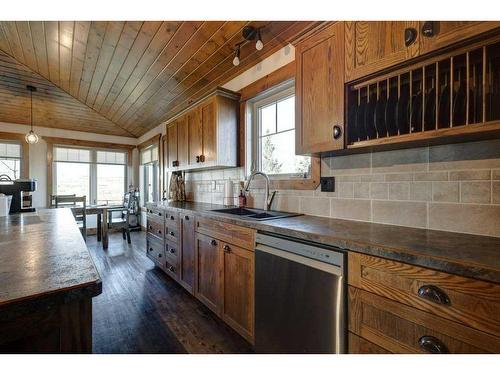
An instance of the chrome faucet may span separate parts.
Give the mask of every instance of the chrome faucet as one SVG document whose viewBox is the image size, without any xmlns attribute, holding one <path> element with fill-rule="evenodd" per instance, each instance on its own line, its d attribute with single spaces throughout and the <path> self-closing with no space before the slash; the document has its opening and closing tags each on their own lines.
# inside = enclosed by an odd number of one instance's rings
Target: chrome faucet
<svg viewBox="0 0 500 375">
<path fill-rule="evenodd" d="M 273 191 L 271 195 L 269 190 L 270 182 L 268 175 L 263 172 L 259 171 L 253 171 L 249 177 L 244 187 L 244 189 L 247 193 L 249 190 L 249 186 L 253 178 L 257 175 L 261 175 L 265 180 L 265 198 L 264 209 L 265 211 L 269 211 L 276 193 L 276 191 Z"/>
</svg>

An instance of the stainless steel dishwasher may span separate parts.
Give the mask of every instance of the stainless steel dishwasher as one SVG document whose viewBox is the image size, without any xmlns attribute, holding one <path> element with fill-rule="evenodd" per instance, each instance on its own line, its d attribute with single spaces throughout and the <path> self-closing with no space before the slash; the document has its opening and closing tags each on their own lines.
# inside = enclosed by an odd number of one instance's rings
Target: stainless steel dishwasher
<svg viewBox="0 0 500 375">
<path fill-rule="evenodd" d="M 332 247 L 320 247 L 315 244 L 273 234 L 258 233 L 256 237 L 255 266 L 255 349 L 257 353 L 346 353 L 346 314 L 344 266 L 346 262 L 345 254 L 340 249 Z"/>
</svg>

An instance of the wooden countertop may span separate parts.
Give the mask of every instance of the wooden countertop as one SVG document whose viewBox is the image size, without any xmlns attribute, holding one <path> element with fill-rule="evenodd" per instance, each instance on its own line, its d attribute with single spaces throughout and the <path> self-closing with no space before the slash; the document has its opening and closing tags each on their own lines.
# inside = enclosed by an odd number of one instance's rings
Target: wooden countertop
<svg viewBox="0 0 500 375">
<path fill-rule="evenodd" d="M 61 209 L 43 209 L 33 213 L 14 214 L 4 217 L 0 217 L 0 309 L 17 303 L 44 299 L 63 298 L 69 294 L 73 298 L 83 295 L 90 297 L 100 294 L 102 290 L 101 280 L 93 261 L 69 208 Z"/>
<path fill-rule="evenodd" d="M 211 212 L 210 210 L 222 208 L 224 206 L 192 202 L 176 202 L 159 204 L 154 206 L 179 210 L 187 210 L 203 216 L 264 231 L 302 239 L 322 244 L 339 247 L 347 251 L 352 251 L 377 256 L 473 278 L 500 283 L 500 238 L 441 231 L 329 218 L 306 215 L 258 222 L 240 218 L 232 215 Z"/>
</svg>

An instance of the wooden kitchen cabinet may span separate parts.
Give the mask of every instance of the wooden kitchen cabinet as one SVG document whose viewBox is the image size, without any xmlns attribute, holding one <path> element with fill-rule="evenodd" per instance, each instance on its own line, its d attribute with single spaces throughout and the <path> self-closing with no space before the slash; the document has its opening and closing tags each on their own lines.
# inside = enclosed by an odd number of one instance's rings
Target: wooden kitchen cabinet
<svg viewBox="0 0 500 375">
<path fill-rule="evenodd" d="M 181 245 L 180 274 L 179 281 L 182 286 L 191 293 L 194 294 L 195 274 L 195 216 L 191 214 L 185 214 L 181 213 Z"/>
<path fill-rule="evenodd" d="M 311 37 L 299 43 L 296 47 L 296 78 L 295 82 L 296 106 L 296 154 L 311 154 L 344 148 L 344 31 L 344 24 L 339 22 L 330 25 Z"/>
<path fill-rule="evenodd" d="M 405 61 L 419 55 L 420 44 L 419 43 L 420 38 L 419 25 L 419 21 L 345 21 L 345 77 L 346 81 L 353 80 L 362 77 Z M 415 41 L 407 47 L 405 44 L 405 30 L 409 28 L 413 29 L 417 32 Z"/>
<path fill-rule="evenodd" d="M 223 277 L 222 286 L 223 288 L 222 319 L 249 341 L 253 342 L 254 313 L 254 252 L 224 242 L 221 244 L 223 252 Z"/>
<path fill-rule="evenodd" d="M 220 251 L 219 240 L 196 232 L 195 239 L 195 296 L 210 309 L 220 316 L 221 310 L 221 280 L 222 252 Z"/>
<path fill-rule="evenodd" d="M 211 95 L 184 112 L 181 117 L 173 120 L 166 125 L 168 143 L 165 151 L 167 155 L 165 163 L 168 171 L 221 167 L 237 167 L 238 137 L 239 95 L 233 92 L 219 88 Z M 171 164 L 176 160 L 178 165 Z"/>
<path fill-rule="evenodd" d="M 431 36 L 426 36 L 423 29 L 426 22 L 421 21 L 419 27 L 419 33 L 421 33 L 420 42 L 420 54 L 424 54 L 460 42 L 500 27 L 500 22 L 496 21 L 436 21 L 432 22 L 432 28 L 435 33 Z"/>
</svg>

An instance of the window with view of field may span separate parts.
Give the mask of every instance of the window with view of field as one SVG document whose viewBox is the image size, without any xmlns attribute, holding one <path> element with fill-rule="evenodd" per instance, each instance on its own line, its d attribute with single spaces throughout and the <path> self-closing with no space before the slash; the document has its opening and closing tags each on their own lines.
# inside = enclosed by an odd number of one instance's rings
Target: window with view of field
<svg viewBox="0 0 500 375">
<path fill-rule="evenodd" d="M 20 178 L 21 170 L 21 146 L 19 143 L 5 142 L 0 141 L 0 175 L 4 175 L 8 177 L 13 180 Z"/>
<path fill-rule="evenodd" d="M 120 151 L 107 151 L 91 149 L 87 149 L 63 147 L 55 147 L 54 152 L 54 170 L 55 190 L 54 194 L 59 195 L 66 195 L 87 196 L 87 204 L 121 204 L 126 190 L 126 185 L 127 153 Z"/>
</svg>

